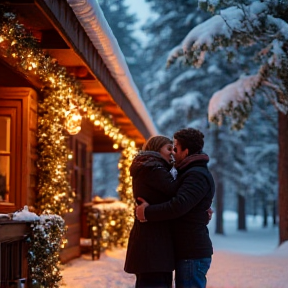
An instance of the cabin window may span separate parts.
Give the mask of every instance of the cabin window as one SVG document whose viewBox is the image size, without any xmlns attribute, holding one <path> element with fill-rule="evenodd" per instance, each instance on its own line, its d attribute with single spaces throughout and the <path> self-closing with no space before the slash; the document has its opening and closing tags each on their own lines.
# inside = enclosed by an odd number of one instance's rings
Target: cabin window
<svg viewBox="0 0 288 288">
<path fill-rule="evenodd" d="M 10 180 L 10 172 L 11 152 L 10 144 L 11 138 L 11 118 L 6 116 L 0 116 L 0 202 L 9 202 Z"/>
<path fill-rule="evenodd" d="M 17 199 L 17 194 L 20 193 L 20 186 L 21 182 L 20 178 L 21 172 L 21 154 L 19 153 L 22 144 L 21 133 L 21 111 L 19 103 L 13 101 L 0 99 L 0 213 L 14 212 L 15 210 L 19 209 L 20 199 Z"/>
<path fill-rule="evenodd" d="M 35 199 L 34 178 L 32 177 L 37 171 L 34 163 L 37 156 L 35 152 L 36 150 L 37 110 L 36 100 L 37 96 L 34 90 L 27 88 L 19 87 L 21 88 L 0 87 L 0 213 L 10 213 L 20 209 L 25 205 L 33 205 L 32 201 Z M 30 173 L 33 167 L 33 175 Z M 29 189 L 29 199 L 27 195 Z"/>
</svg>

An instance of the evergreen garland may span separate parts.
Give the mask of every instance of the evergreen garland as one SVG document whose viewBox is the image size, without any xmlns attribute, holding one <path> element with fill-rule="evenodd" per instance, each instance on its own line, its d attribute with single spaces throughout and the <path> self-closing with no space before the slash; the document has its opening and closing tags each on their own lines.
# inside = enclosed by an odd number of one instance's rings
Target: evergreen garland
<svg viewBox="0 0 288 288">
<path fill-rule="evenodd" d="M 41 214 L 40 220 L 36 221 L 31 225 L 32 229 L 31 235 L 27 240 L 29 244 L 28 257 L 28 261 L 29 273 L 31 280 L 29 287 L 57 288 L 59 282 L 62 278 L 59 266 L 59 253 L 60 249 L 63 244 L 63 238 L 66 231 L 64 219 L 57 215 Z"/>
</svg>

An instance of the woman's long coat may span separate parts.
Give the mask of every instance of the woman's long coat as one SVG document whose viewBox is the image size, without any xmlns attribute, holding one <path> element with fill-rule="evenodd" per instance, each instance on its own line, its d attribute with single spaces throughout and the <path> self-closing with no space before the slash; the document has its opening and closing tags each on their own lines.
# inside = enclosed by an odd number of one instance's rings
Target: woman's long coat
<svg viewBox="0 0 288 288">
<path fill-rule="evenodd" d="M 174 254 L 171 230 L 172 228 L 171 221 L 147 222 L 139 222 L 136 218 L 133 227 L 130 233 L 124 270 L 129 273 L 133 273 L 166 272 L 170 272 L 174 270 Z M 177 188 L 177 184 L 169 172 L 171 168 L 170 164 L 162 158 L 160 153 L 148 151 L 140 153 L 136 156 L 130 168 L 130 173 L 132 177 L 133 189 L 134 198 L 141 197 L 145 199 L 150 204 L 158 204 L 169 200 L 176 194 Z"/>
</svg>

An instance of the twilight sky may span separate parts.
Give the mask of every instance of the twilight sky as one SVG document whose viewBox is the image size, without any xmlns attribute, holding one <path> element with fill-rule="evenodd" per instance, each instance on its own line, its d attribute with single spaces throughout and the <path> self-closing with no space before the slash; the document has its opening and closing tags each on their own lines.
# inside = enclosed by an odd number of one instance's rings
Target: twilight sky
<svg viewBox="0 0 288 288">
<path fill-rule="evenodd" d="M 125 0 L 126 3 L 129 7 L 130 12 L 133 13 L 137 14 L 137 17 L 139 21 L 138 25 L 134 26 L 138 28 L 144 24 L 147 19 L 147 18 L 152 16 L 151 12 L 149 9 L 149 5 L 144 1 L 146 0 Z M 147 37 L 146 37 L 145 33 L 140 30 L 136 33 L 139 33 L 139 38 L 143 40 L 144 42 L 147 41 Z"/>
</svg>

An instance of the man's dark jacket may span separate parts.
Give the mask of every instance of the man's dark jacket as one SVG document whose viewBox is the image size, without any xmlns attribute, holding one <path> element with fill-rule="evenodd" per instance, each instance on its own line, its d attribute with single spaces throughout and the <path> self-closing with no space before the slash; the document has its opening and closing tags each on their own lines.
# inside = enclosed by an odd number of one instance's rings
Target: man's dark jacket
<svg viewBox="0 0 288 288">
<path fill-rule="evenodd" d="M 174 239 L 176 259 L 196 259 L 210 257 L 213 253 L 212 245 L 207 227 L 207 214 L 206 210 L 211 206 L 215 191 L 215 187 L 213 178 L 207 167 L 209 157 L 205 154 L 197 154 L 186 157 L 177 168 L 178 172 L 177 180 L 179 188 L 177 191 L 177 195 L 168 202 L 157 205 L 151 205 L 145 208 L 145 218 L 150 222 L 167 220 L 172 219 L 176 219 L 174 223 Z"/>
</svg>

